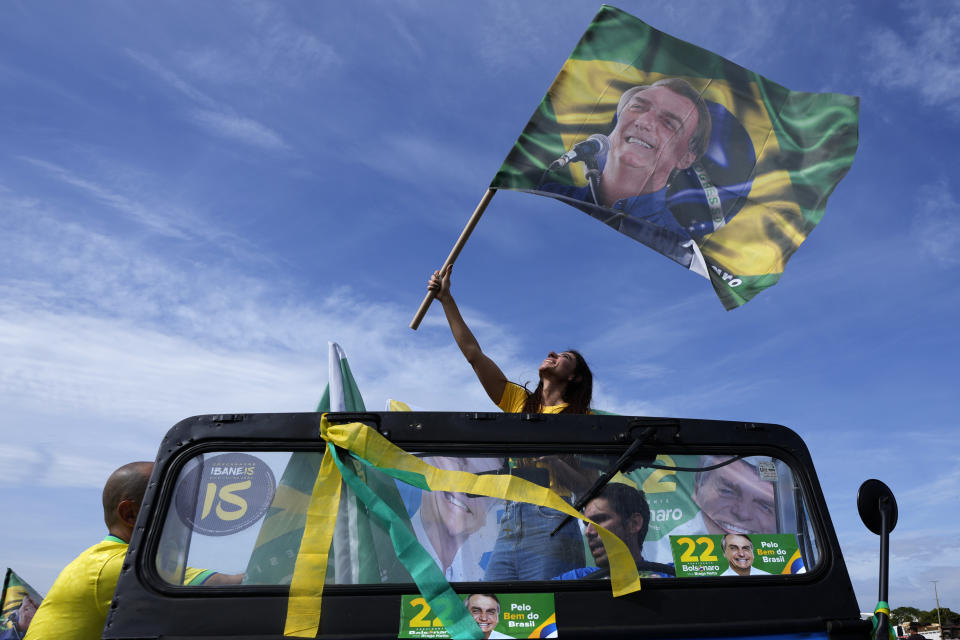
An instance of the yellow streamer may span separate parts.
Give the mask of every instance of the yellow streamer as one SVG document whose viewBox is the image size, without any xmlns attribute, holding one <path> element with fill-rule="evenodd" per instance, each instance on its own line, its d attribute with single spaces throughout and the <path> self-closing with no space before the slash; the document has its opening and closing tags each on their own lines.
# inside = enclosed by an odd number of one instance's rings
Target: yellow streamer
<svg viewBox="0 0 960 640">
<path fill-rule="evenodd" d="M 575 510 L 551 490 L 515 476 L 476 475 L 467 472 L 438 469 L 395 446 L 369 426 L 359 423 L 331 425 L 324 414 L 321 420 L 321 437 L 325 441 L 347 450 L 379 467 L 391 468 L 423 475 L 431 490 L 478 494 L 514 502 L 524 502 L 551 508 L 593 525 L 600 536 L 606 550 L 611 574 L 611 587 L 614 598 L 640 590 L 640 577 L 633 557 L 625 543 L 612 533 Z M 298 637 L 315 637 L 319 628 L 323 587 L 340 496 L 341 477 L 327 450 L 315 485 L 308 512 L 303 539 L 298 554 L 291 584 L 284 635 Z"/>
<path fill-rule="evenodd" d="M 610 562 L 612 594 L 616 597 L 640 590 L 640 581 L 635 562 L 628 548 L 618 537 L 579 513 L 552 491 L 515 476 L 477 475 L 466 472 L 437 469 L 392 444 L 373 429 L 360 423 L 332 425 L 323 418 L 321 424 L 321 434 L 324 439 L 352 452 L 379 467 L 386 467 L 420 474 L 425 477 L 431 490 L 470 493 L 494 497 L 514 502 L 525 502 L 554 509 L 595 526 L 603 542 Z"/>
<path fill-rule="evenodd" d="M 299 549 L 291 582 L 284 631 L 284 636 L 315 638 L 318 633 L 323 590 L 330 550 L 337 517 L 341 488 L 341 477 L 328 449 L 325 453 L 314 487 L 311 500 L 308 507 L 303 538 Z"/>
</svg>

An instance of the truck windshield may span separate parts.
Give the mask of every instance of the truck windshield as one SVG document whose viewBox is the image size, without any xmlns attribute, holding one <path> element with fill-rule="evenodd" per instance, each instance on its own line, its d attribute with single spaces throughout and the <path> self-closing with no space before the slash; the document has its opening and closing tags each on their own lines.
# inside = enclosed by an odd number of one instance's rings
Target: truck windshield
<svg viewBox="0 0 960 640">
<path fill-rule="evenodd" d="M 610 562 L 595 525 L 603 526 L 624 542 L 644 578 L 678 579 L 720 576 L 730 579 L 792 575 L 814 570 L 821 555 L 803 493 L 789 464 L 775 457 L 712 452 L 707 454 L 660 455 L 626 468 L 580 509 L 593 523 L 570 518 L 545 506 L 461 492 L 429 491 L 348 458 L 361 480 L 382 500 L 452 582 L 518 582 L 603 580 L 610 577 Z M 190 458 L 181 466 L 168 496 L 155 562 L 156 573 L 169 585 L 185 585 L 198 569 L 243 575 L 242 585 L 289 585 L 305 530 L 308 509 L 319 504 L 313 493 L 323 451 L 208 451 Z M 511 476 L 549 490 L 572 506 L 619 457 L 617 453 L 573 453 L 544 449 L 516 456 L 479 452 L 421 452 L 413 454 L 433 467 L 479 475 Z M 334 530 L 327 570 L 327 585 L 408 584 L 413 583 L 380 519 L 344 484 L 334 512 L 324 514 Z"/>
</svg>

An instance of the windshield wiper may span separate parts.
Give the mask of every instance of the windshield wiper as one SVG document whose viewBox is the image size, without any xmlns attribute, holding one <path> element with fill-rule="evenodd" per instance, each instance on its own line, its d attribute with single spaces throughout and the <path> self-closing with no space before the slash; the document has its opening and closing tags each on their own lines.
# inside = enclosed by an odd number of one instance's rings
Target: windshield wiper
<svg viewBox="0 0 960 640">
<path fill-rule="evenodd" d="M 633 459 L 637 456 L 639 451 L 655 433 L 655 427 L 649 426 L 643 428 L 637 437 L 611 468 L 601 474 L 590 489 L 572 505 L 574 509 L 581 512 L 590 501 L 599 495 L 612 478 L 629 467 L 631 471 L 640 468 L 646 468 L 688 472 L 694 472 L 709 471 L 726 466 L 745 457 L 738 454 L 717 464 L 704 467 L 684 467 L 653 464 L 657 454 L 647 455 L 634 463 Z M 568 516 L 554 529 L 550 536 L 554 535 L 573 518 L 573 516 Z"/>
<path fill-rule="evenodd" d="M 587 504 L 598 495 L 616 474 L 625 469 L 646 442 L 655 432 L 654 427 L 645 427 L 612 467 L 602 473 L 587 492 L 577 500 L 573 507 L 576 511 L 582 511 Z M 574 517 L 568 515 L 554 530 L 550 536 L 554 535 Z M 655 458 L 654 454 L 645 465 L 641 463 L 637 468 L 651 464 Z"/>
</svg>

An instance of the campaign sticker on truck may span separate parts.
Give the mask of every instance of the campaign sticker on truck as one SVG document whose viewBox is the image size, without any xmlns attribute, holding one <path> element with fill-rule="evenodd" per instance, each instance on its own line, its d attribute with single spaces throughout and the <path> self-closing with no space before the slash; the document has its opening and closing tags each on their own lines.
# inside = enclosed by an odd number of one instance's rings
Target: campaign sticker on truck
<svg viewBox="0 0 960 640">
<path fill-rule="evenodd" d="M 754 575 L 789 574 L 806 572 L 795 534 L 727 534 L 723 535 L 699 535 L 669 536 L 677 577 L 697 577 L 720 576 L 742 577 Z"/>
<path fill-rule="evenodd" d="M 772 461 L 759 461 L 757 464 L 758 474 L 761 480 L 776 482 L 778 481 L 778 473 L 776 468 L 776 464 Z"/>
<path fill-rule="evenodd" d="M 260 459 L 246 453 L 230 452 L 205 458 L 186 473 L 176 488 L 175 507 L 180 518 L 193 532 L 209 536 L 225 536 L 241 531 L 252 525 L 262 517 L 272 501 L 276 486 L 274 475 L 270 467 Z"/>
<path fill-rule="evenodd" d="M 460 594 L 465 607 L 479 627 L 485 638 L 558 638 L 554 597 L 553 593 L 507 594 L 478 594 Z M 402 595 L 400 629 L 397 637 L 402 639 L 413 638 L 446 639 L 451 637 L 424 597 L 419 595 Z"/>
</svg>

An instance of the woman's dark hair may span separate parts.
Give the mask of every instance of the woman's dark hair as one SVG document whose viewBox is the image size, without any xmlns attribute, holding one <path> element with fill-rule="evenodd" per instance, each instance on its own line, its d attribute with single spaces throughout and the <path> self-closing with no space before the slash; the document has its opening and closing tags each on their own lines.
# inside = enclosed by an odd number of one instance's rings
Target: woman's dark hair
<svg viewBox="0 0 960 640">
<path fill-rule="evenodd" d="M 593 379 L 591 370 L 580 353 L 575 350 L 566 350 L 573 355 L 575 360 L 574 378 L 568 382 L 563 394 L 563 399 L 568 405 L 562 412 L 569 413 L 584 414 L 588 412 L 592 396 L 592 385 Z M 543 381 L 541 377 L 536 388 L 533 392 L 529 392 L 526 400 L 522 409 L 522 413 L 539 413 L 543 404 Z"/>
</svg>

